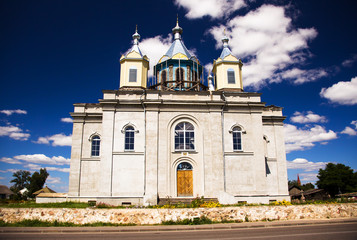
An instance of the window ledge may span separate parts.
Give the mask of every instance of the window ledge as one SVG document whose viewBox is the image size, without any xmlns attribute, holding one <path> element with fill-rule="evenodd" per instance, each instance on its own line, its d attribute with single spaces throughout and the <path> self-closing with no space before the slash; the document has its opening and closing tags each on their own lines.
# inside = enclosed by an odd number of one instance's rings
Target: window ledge
<svg viewBox="0 0 357 240">
<path fill-rule="evenodd" d="M 142 155 L 145 153 L 143 152 L 129 151 L 124 151 L 122 152 L 113 152 L 113 155 Z"/>
<path fill-rule="evenodd" d="M 94 156 L 96 157 L 85 158 L 81 158 L 81 161 L 100 161 L 100 157 L 98 156 Z"/>
<path fill-rule="evenodd" d="M 235 156 L 233 155 L 254 155 L 254 152 L 249 152 L 239 151 L 235 151 L 233 152 L 225 152 L 225 155 L 229 156 L 231 155 Z"/>
<path fill-rule="evenodd" d="M 199 153 L 195 150 L 175 150 L 171 152 L 174 153 L 179 153 L 186 154 L 184 153 L 190 154 L 194 154 Z"/>
</svg>

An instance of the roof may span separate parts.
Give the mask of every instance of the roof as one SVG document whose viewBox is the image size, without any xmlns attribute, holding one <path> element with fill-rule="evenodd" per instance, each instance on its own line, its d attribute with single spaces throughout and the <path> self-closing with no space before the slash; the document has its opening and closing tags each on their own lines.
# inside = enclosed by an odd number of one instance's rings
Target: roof
<svg viewBox="0 0 357 240">
<path fill-rule="evenodd" d="M 289 191 L 294 188 L 296 188 L 300 190 L 302 189 L 298 186 L 294 185 L 293 185 L 289 187 Z"/>
<path fill-rule="evenodd" d="M 38 197 L 43 197 L 52 198 L 63 197 L 67 197 L 67 193 L 41 193 L 36 196 Z"/>
<path fill-rule="evenodd" d="M 37 195 L 41 193 L 57 193 L 55 191 L 51 189 L 46 186 L 46 187 L 39 190 L 33 193 L 35 195 Z"/>
<path fill-rule="evenodd" d="M 350 193 L 339 194 L 336 196 L 343 197 L 356 197 L 357 196 L 357 192 L 354 192 Z"/>
<path fill-rule="evenodd" d="M 325 191 L 324 189 L 311 189 L 304 191 L 301 193 L 295 194 L 290 196 L 294 197 L 301 196 L 302 193 L 305 197 L 306 196 L 311 195 L 322 192 L 326 192 Z"/>
<path fill-rule="evenodd" d="M 223 59 L 229 55 L 232 55 L 232 53 L 228 46 L 229 38 L 225 35 L 222 39 L 223 47 L 222 54 L 221 52 L 220 58 Z"/>
<path fill-rule="evenodd" d="M 144 56 L 141 51 L 139 47 L 139 44 L 140 34 L 138 34 L 137 29 L 136 27 L 136 31 L 132 36 L 133 40 L 133 44 L 132 48 L 129 49 L 124 55 L 126 58 L 128 54 L 132 52 L 137 52 L 141 57 L 145 57 Z"/>
<path fill-rule="evenodd" d="M 185 46 L 182 40 L 180 39 L 175 39 L 175 40 L 171 45 L 169 49 L 164 56 L 168 56 L 166 57 L 171 58 L 178 53 L 182 53 L 190 59 L 192 56 L 188 50 Z"/>
<path fill-rule="evenodd" d="M 174 42 L 173 42 L 168 50 L 163 56 L 160 60 L 159 62 L 162 62 L 172 58 L 177 54 L 181 53 L 187 57 L 187 59 L 191 59 L 193 57 L 184 44 L 181 38 L 182 29 L 178 24 L 178 20 L 177 23 L 176 27 L 172 29 L 172 31 L 174 35 Z"/>
<path fill-rule="evenodd" d="M 8 187 L 4 185 L 0 185 L 0 194 L 5 194 L 10 195 L 14 194 Z"/>
</svg>

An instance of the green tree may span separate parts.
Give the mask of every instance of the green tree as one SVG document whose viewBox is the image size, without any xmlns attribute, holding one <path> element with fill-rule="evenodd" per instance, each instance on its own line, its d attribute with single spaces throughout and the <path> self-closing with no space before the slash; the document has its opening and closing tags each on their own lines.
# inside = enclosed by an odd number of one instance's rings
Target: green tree
<svg viewBox="0 0 357 240">
<path fill-rule="evenodd" d="M 306 183 L 307 184 L 303 184 L 301 187 L 302 190 L 306 191 L 312 189 L 316 188 L 315 187 L 312 183 Z"/>
<path fill-rule="evenodd" d="M 288 183 L 289 188 L 290 187 L 294 186 L 298 186 L 298 184 L 297 180 L 289 180 Z"/>
<path fill-rule="evenodd" d="M 352 192 L 357 191 L 357 174 L 353 172 L 353 171 L 350 167 L 343 164 L 338 164 L 328 163 L 324 169 L 320 169 L 319 171 L 317 184 L 318 188 L 321 188 L 325 190 L 333 197 L 340 193 Z"/>
<path fill-rule="evenodd" d="M 19 191 L 25 188 L 27 188 L 28 189 L 30 181 L 30 175 L 31 175 L 29 171 L 21 170 L 19 170 L 14 173 L 13 174 L 14 179 L 11 180 L 10 183 L 14 183 L 14 185 L 10 187 L 10 190 L 14 192 L 15 193 L 14 196 L 15 199 L 26 199 L 27 197 L 26 195 L 22 195 Z"/>
<path fill-rule="evenodd" d="M 46 180 L 49 175 L 46 169 L 47 168 L 42 168 L 41 167 L 40 172 L 34 172 L 30 178 L 30 183 L 28 188 L 30 197 L 34 197 L 33 193 L 43 188 L 44 184 L 45 184 Z"/>
</svg>

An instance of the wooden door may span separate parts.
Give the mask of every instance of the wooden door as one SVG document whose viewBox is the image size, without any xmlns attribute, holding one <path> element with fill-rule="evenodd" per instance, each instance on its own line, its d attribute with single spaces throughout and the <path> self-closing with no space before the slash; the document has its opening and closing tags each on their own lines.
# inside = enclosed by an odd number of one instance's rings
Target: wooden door
<svg viewBox="0 0 357 240">
<path fill-rule="evenodd" d="M 180 197 L 189 196 L 193 196 L 193 175 L 192 170 L 178 170 L 177 173 L 177 196 Z"/>
</svg>

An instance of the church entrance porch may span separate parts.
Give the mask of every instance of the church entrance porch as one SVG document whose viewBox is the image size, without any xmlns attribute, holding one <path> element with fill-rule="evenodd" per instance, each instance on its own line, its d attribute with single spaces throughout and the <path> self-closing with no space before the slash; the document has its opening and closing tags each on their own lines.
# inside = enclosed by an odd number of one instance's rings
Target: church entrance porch
<svg viewBox="0 0 357 240">
<path fill-rule="evenodd" d="M 177 171 L 177 196 L 180 197 L 192 197 L 193 195 L 193 174 L 192 165 L 186 162 L 185 162 L 178 164 Z"/>
</svg>

